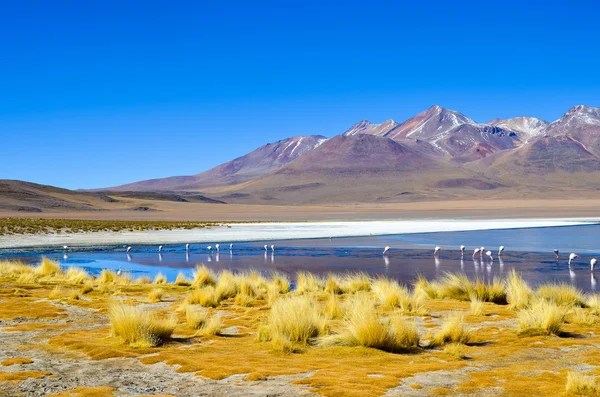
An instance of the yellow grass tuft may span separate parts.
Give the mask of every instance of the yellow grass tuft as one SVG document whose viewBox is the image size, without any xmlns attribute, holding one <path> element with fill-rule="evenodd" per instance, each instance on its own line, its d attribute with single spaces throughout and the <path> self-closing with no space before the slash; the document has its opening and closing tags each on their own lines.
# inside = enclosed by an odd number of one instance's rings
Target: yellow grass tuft
<svg viewBox="0 0 600 397">
<path fill-rule="evenodd" d="M 141 276 L 135 280 L 135 284 L 144 285 L 150 284 L 152 283 L 152 279 L 150 277 L 146 276 Z"/>
<path fill-rule="evenodd" d="M 69 298 L 71 300 L 79 300 L 80 298 L 80 296 L 78 292 L 74 291 L 70 293 Z"/>
<path fill-rule="evenodd" d="M 556 305 L 555 303 L 543 300 L 539 300 L 529 307 L 518 312 L 519 328 L 518 334 L 525 336 L 546 335 L 554 334 L 558 335 L 562 332 L 562 328 L 565 321 L 567 310 L 565 307 Z"/>
<path fill-rule="evenodd" d="M 400 308 L 403 314 L 418 315 L 423 315 L 426 313 L 425 306 L 425 298 L 423 293 L 416 292 L 411 294 L 406 287 L 399 285 L 396 281 L 384 278 L 376 279 L 372 284 L 372 290 L 381 304 L 386 305 L 392 308 Z"/>
<path fill-rule="evenodd" d="M 192 285 L 192 281 L 188 280 L 184 274 L 180 272 L 177 276 L 175 281 L 175 285 L 182 286 L 188 286 Z"/>
<path fill-rule="evenodd" d="M 331 294 L 342 294 L 343 292 L 338 279 L 333 275 L 329 273 L 325 286 L 325 291 Z"/>
<path fill-rule="evenodd" d="M 600 324 L 600 318 L 595 312 L 595 311 L 577 307 L 571 309 L 568 313 L 565 320 L 569 323 L 587 326 L 596 326 Z"/>
<path fill-rule="evenodd" d="M 199 335 L 206 336 L 206 337 L 211 336 L 219 335 L 221 333 L 222 327 L 221 317 L 218 315 L 214 315 L 208 319 L 199 330 Z"/>
<path fill-rule="evenodd" d="M 219 274 L 218 282 L 215 289 L 216 293 L 216 298 L 218 302 L 226 299 L 233 298 L 239 293 L 240 287 L 239 278 L 235 277 L 230 271 L 224 271 Z"/>
<path fill-rule="evenodd" d="M 280 298 L 273 305 L 267 319 L 267 324 L 260 329 L 258 339 L 261 341 L 267 341 L 274 340 L 278 341 L 282 338 L 294 343 L 307 344 L 309 340 L 323 334 L 325 332 L 327 321 L 320 311 L 315 301 L 308 295 Z"/>
<path fill-rule="evenodd" d="M 445 346 L 443 352 L 455 358 L 460 360 L 468 358 L 467 357 L 465 347 L 466 346 L 460 343 L 452 343 Z"/>
<path fill-rule="evenodd" d="M 215 288 L 211 286 L 195 289 L 186 299 L 187 302 L 191 304 L 198 304 L 205 307 L 216 307 L 219 305 Z"/>
<path fill-rule="evenodd" d="M 578 395 L 592 396 L 596 396 L 600 395 L 600 391 L 596 384 L 595 377 L 590 375 L 585 375 L 579 372 L 570 371 L 567 373 L 566 392 L 568 393 Z"/>
<path fill-rule="evenodd" d="M 98 277 L 98 282 L 101 284 L 109 284 L 113 283 L 117 280 L 117 276 L 116 272 L 104 268 Z"/>
<path fill-rule="evenodd" d="M 204 265 L 200 266 L 197 266 L 193 276 L 193 280 L 192 284 L 194 287 L 215 286 L 216 284 L 216 277 L 214 273 Z"/>
<path fill-rule="evenodd" d="M 456 343 L 467 344 L 471 339 L 471 332 L 465 323 L 464 314 L 462 313 L 454 313 L 449 315 L 439 331 L 435 334 L 431 342 L 430 346 L 441 346 L 450 343 Z"/>
<path fill-rule="evenodd" d="M 474 316 L 482 316 L 484 311 L 484 301 L 479 298 L 475 295 L 471 295 L 470 310 L 470 314 Z"/>
<path fill-rule="evenodd" d="M 339 301 L 336 295 L 332 293 L 327 300 L 324 305 L 324 312 L 328 319 L 338 319 L 343 317 L 344 312 L 340 305 Z"/>
<path fill-rule="evenodd" d="M 371 280 L 367 274 L 360 272 L 352 274 L 346 275 L 342 280 L 341 287 L 344 293 L 354 293 L 362 291 L 371 291 Z"/>
<path fill-rule="evenodd" d="M 68 268 L 65 274 L 65 278 L 69 283 L 79 285 L 84 284 L 89 278 L 89 274 L 84 270 L 80 268 L 79 268 L 71 267 L 73 268 Z"/>
<path fill-rule="evenodd" d="M 341 330 L 336 334 L 320 338 L 319 345 L 324 346 L 364 346 L 390 352 L 399 352 L 408 351 L 417 348 L 419 343 L 419 337 L 414 322 L 403 320 L 399 315 L 385 321 L 380 318 L 375 310 L 375 303 L 372 298 L 366 295 L 355 295 L 348 303 L 348 312 Z"/>
<path fill-rule="evenodd" d="M 154 284 L 158 284 L 159 285 L 163 284 L 167 284 L 167 279 L 162 273 L 158 273 L 155 278 L 154 280 Z"/>
<path fill-rule="evenodd" d="M 311 273 L 305 272 L 300 272 L 297 274 L 296 289 L 297 293 L 307 293 L 320 291 L 324 290 L 325 286 L 324 281 L 317 276 Z"/>
<path fill-rule="evenodd" d="M 200 329 L 206 324 L 207 320 L 207 314 L 204 310 L 199 310 L 193 306 L 185 304 L 185 308 L 186 322 L 188 328 L 195 329 Z"/>
<path fill-rule="evenodd" d="M 121 343 L 129 345 L 133 347 L 146 347 L 157 346 L 169 338 L 173 332 L 176 325 L 176 319 L 172 317 L 167 319 L 160 318 L 156 313 L 147 311 L 137 306 L 132 306 L 116 303 L 109 305 L 109 316 L 111 327 L 112 335 L 119 338 Z"/>
<path fill-rule="evenodd" d="M 160 302 L 162 299 L 164 295 L 164 290 L 160 288 L 154 288 L 149 292 L 148 297 L 152 302 Z"/>
<path fill-rule="evenodd" d="M 80 293 L 83 295 L 87 294 L 93 291 L 94 289 L 92 282 L 88 281 L 81 287 Z"/>
<path fill-rule="evenodd" d="M 556 305 L 573 307 L 574 306 L 585 307 L 586 305 L 583 293 L 578 289 L 570 285 L 562 283 L 564 284 L 546 284 L 539 287 L 537 292 L 540 298 L 556 303 Z"/>
<path fill-rule="evenodd" d="M 290 291 L 290 281 L 288 277 L 284 274 L 276 272 L 272 274 L 271 278 L 272 284 L 276 287 L 280 294 L 281 293 L 286 293 Z"/>
<path fill-rule="evenodd" d="M 39 276 L 50 276 L 62 273 L 61 272 L 61 268 L 57 261 L 53 261 L 43 256 L 41 263 L 36 267 L 35 266 L 34 272 Z"/>
<path fill-rule="evenodd" d="M 529 286 L 513 268 L 506 280 L 507 301 L 511 309 L 521 309 L 527 307 L 531 302 L 533 296 L 533 292 Z"/>
<path fill-rule="evenodd" d="M 21 273 L 17 279 L 18 284 L 33 284 L 37 283 L 38 276 L 34 273 L 32 272 L 29 272 L 25 273 Z"/>
<path fill-rule="evenodd" d="M 417 280 L 414 285 L 414 294 L 424 299 L 434 299 L 438 298 L 438 293 L 437 291 L 439 287 L 436 283 L 433 283 L 429 281 L 422 276 L 419 276 Z"/>
<path fill-rule="evenodd" d="M 55 300 L 60 298 L 61 293 L 61 289 L 59 286 L 55 286 L 55 287 L 49 294 L 48 298 L 52 300 Z"/>
</svg>

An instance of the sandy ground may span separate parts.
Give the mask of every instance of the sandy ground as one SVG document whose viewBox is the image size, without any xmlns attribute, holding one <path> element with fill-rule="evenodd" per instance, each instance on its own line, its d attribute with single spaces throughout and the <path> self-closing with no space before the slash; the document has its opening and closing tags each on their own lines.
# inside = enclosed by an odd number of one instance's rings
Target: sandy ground
<svg viewBox="0 0 600 397">
<path fill-rule="evenodd" d="M 38 235 L 13 235 L 0 237 L 0 248 L 18 248 L 22 247 L 102 245 L 125 244 L 164 244 L 274 240 L 339 237 L 419 233 L 428 232 L 462 231 L 559 226 L 568 226 L 599 222 L 600 218 L 566 218 L 534 219 L 514 219 L 466 220 L 449 219 L 427 220 L 375 221 L 270 223 L 251 223 L 233 224 L 206 229 L 144 231 L 140 232 L 103 232 Z"/>
<path fill-rule="evenodd" d="M 0 212 L 0 217 L 63 218 L 74 219 L 153 220 L 175 221 L 179 220 L 202 221 L 283 221 L 306 220 L 390 220 L 413 219 L 481 219 L 531 218 L 600 217 L 600 199 L 580 198 L 575 195 L 562 199 L 513 199 L 434 201 L 405 203 L 381 204 L 372 203 L 351 205 L 285 206 L 185 203 L 151 200 L 131 200 L 128 206 L 147 206 L 156 210 L 148 211 L 135 211 L 119 210 L 66 212 L 57 211 L 38 213 L 12 212 Z"/>
</svg>

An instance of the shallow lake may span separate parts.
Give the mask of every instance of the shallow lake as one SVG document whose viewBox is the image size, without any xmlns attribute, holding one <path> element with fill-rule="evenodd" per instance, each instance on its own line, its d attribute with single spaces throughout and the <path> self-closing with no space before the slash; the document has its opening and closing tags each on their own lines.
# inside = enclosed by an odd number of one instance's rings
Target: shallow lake
<svg viewBox="0 0 600 397">
<path fill-rule="evenodd" d="M 67 250 L 52 248 L 32 250 L 0 250 L 0 259 L 17 259 L 36 264 L 43 255 L 56 260 L 66 267 L 82 267 L 92 274 L 97 274 L 103 269 L 121 269 L 133 278 L 144 275 L 153 277 L 160 272 L 172 282 L 180 271 L 191 277 L 195 265 L 205 264 L 216 271 L 226 269 L 236 272 L 254 270 L 264 272 L 278 271 L 288 274 L 293 280 L 297 271 L 309 271 L 321 274 L 363 271 L 373 275 L 385 275 L 406 283 L 413 281 L 419 274 L 431 280 L 448 272 L 463 272 L 470 277 L 491 281 L 494 277 L 503 276 L 513 268 L 517 269 L 527 281 L 535 285 L 548 281 L 571 283 L 584 290 L 597 290 L 596 274 L 590 271 L 589 260 L 597 255 L 600 260 L 600 225 L 556 227 L 412 234 L 325 239 L 311 239 L 240 243 L 234 243 L 230 252 L 228 242 L 214 242 L 212 252 L 205 248 L 210 244 L 192 244 L 187 254 L 184 244 L 165 245 L 160 255 L 157 246 L 134 246 L 130 254 L 126 255 L 125 246 L 71 248 Z M 483 246 L 493 251 L 493 262 L 486 257 L 472 259 L 473 248 Z M 571 267 L 566 264 L 570 251 L 580 255 Z M 436 246 L 443 247 L 439 258 L 434 258 L 432 249 Z M 388 256 L 381 255 L 385 245 L 393 247 Z M 264 251 L 263 244 L 275 244 L 275 250 Z M 500 245 L 507 247 L 502 257 L 498 257 L 497 252 Z M 557 262 L 552 251 L 556 247 L 562 254 Z M 460 254 L 459 247 L 463 243 L 467 248 L 463 259 Z M 215 251 L 215 243 L 220 243 L 220 252 Z M 600 268 L 597 275 L 600 281 Z"/>
</svg>

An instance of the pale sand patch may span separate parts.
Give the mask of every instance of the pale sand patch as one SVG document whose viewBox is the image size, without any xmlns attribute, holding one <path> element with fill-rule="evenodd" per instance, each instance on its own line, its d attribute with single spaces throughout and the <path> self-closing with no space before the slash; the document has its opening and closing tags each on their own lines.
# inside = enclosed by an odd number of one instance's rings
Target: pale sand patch
<svg viewBox="0 0 600 397">
<path fill-rule="evenodd" d="M 0 237 L 0 248 L 13 248 L 68 245 L 72 246 L 126 244 L 163 244 L 252 241 L 340 237 L 354 237 L 374 235 L 407 234 L 433 232 L 463 231 L 581 225 L 598 223 L 600 218 L 550 218 L 546 219 L 506 219 L 472 220 L 443 219 L 431 220 L 373 221 L 278 223 L 257 223 L 235 224 L 204 229 L 144 231 L 140 232 L 103 232 L 38 235 L 13 235 Z"/>
</svg>

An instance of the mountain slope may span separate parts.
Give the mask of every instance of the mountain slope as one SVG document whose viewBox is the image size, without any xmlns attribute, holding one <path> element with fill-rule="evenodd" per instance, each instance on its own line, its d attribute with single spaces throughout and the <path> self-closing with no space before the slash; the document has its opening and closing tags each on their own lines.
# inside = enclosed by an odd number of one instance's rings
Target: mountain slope
<svg viewBox="0 0 600 397">
<path fill-rule="evenodd" d="M 324 136 L 317 135 L 298 136 L 265 145 L 243 156 L 222 164 L 207 171 L 191 176 L 183 176 L 155 179 L 104 189 L 112 191 L 193 191 L 242 183 L 252 179 L 266 174 L 285 165 L 299 157 L 313 150 L 327 140 Z"/>
<path fill-rule="evenodd" d="M 524 141 L 531 138 L 542 135 L 545 131 L 549 124 L 547 121 L 533 117 L 522 116 L 504 120 L 496 119 L 485 124 L 487 124 L 501 128 L 505 130 L 516 132 L 519 136 L 520 139 Z"/>
<path fill-rule="evenodd" d="M 572 137 L 586 147 L 587 150 L 597 155 L 600 155 L 600 108 L 588 107 L 583 105 L 579 105 L 572 108 L 562 117 L 549 125 L 545 130 L 545 134 L 549 136 L 559 136 L 564 135 Z"/>
</svg>

